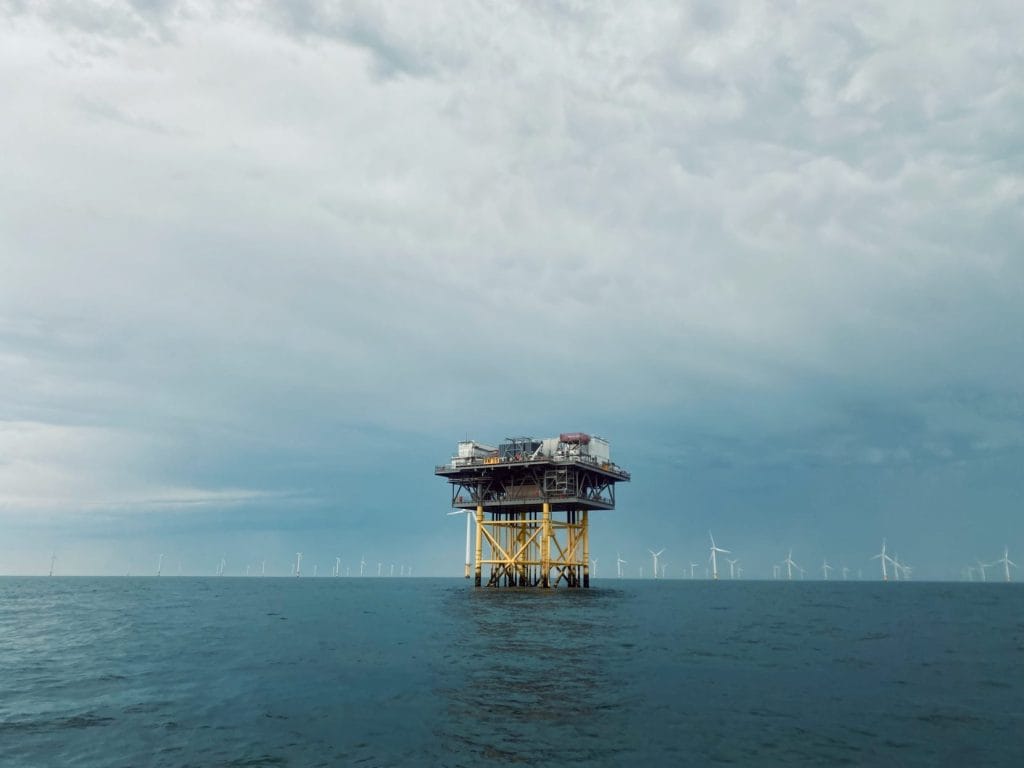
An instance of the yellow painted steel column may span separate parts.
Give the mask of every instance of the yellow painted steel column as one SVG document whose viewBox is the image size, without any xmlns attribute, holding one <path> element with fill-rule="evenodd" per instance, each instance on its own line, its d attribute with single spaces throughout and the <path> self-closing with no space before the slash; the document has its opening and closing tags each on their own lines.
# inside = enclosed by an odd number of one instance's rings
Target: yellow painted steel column
<svg viewBox="0 0 1024 768">
<path fill-rule="evenodd" d="M 588 589 L 590 585 L 589 562 L 589 540 L 588 511 L 583 509 L 582 514 L 583 555 L 583 587 Z"/>
<path fill-rule="evenodd" d="M 476 510 L 476 533 L 475 556 L 475 586 L 480 588 L 482 579 L 482 539 L 483 517 L 483 508 L 481 504 L 478 504 Z"/>
<path fill-rule="evenodd" d="M 470 546 L 470 534 L 471 518 L 468 510 L 466 513 L 466 551 L 465 555 L 466 559 L 465 566 L 465 578 L 469 579 L 471 575 Z"/>
<path fill-rule="evenodd" d="M 550 554 L 551 518 L 550 504 L 544 501 L 542 510 L 541 573 L 541 586 L 546 588 L 549 586 Z"/>
</svg>

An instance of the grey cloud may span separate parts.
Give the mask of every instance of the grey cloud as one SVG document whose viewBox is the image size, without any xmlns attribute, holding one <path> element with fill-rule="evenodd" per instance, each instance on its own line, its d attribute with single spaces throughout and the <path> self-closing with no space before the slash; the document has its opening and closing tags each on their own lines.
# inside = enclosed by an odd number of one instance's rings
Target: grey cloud
<svg viewBox="0 0 1024 768">
<path fill-rule="evenodd" d="M 2 10 L 10 17 L 30 15 L 46 22 L 62 33 L 74 33 L 101 38 L 122 39 L 147 39 L 163 42 L 172 39 L 172 22 L 183 4 L 174 0 L 134 0 L 110 3 L 93 0 L 45 0 L 23 3 L 15 1 L 5 3 Z"/>
<path fill-rule="evenodd" d="M 658 433 L 658 446 L 678 446 L 681 464 L 725 471 L 921 468 L 1002 460 L 1019 450 L 1019 416 L 1007 394 L 1023 385 L 1024 266 L 1015 249 L 1024 234 L 1020 157 L 1011 134 L 1022 113 L 1019 14 L 995 4 L 967 19 L 936 12 L 919 23 L 886 6 L 861 11 L 734 4 L 688 7 L 647 5 L 625 14 L 606 6 L 467 6 L 440 12 L 417 5 L 264 4 L 226 7 L 198 4 L 40 6 L 47 28 L 9 4 L 7 28 L 21 47 L 0 46 L 0 85 L 20 119 L 0 125 L 0 142 L 11 148 L 1 200 L 0 355 L 7 366 L 0 418 L 62 426 L 101 425 L 155 438 L 139 444 L 137 499 L 149 488 L 249 491 L 338 505 L 347 493 L 374 509 L 370 481 L 338 480 L 340 466 L 365 475 L 397 444 L 447 451 L 430 440 L 448 432 L 542 429 L 559 420 L 604 421 L 641 451 L 640 431 Z M 101 57 L 78 48 L 80 34 L 108 42 Z M 53 66 L 64 55 L 88 66 Z"/>
<path fill-rule="evenodd" d="M 182 130 L 164 124 L 156 120 L 129 112 L 110 102 L 83 98 L 78 101 L 81 110 L 87 114 L 133 128 L 161 135 L 171 136 L 184 134 Z"/>
<path fill-rule="evenodd" d="M 335 3 L 318 0 L 301 0 L 297 2 L 271 2 L 267 4 L 270 20 L 281 23 L 284 29 L 301 39 L 314 40 L 333 40 L 365 50 L 371 57 L 374 71 L 378 77 L 387 78 L 403 75 L 418 77 L 433 74 L 454 63 L 455 50 L 432 42 L 427 36 L 420 34 L 408 23 L 417 10 L 408 5 L 383 5 L 372 3 Z M 405 18 L 404 25 L 397 17 Z"/>
</svg>

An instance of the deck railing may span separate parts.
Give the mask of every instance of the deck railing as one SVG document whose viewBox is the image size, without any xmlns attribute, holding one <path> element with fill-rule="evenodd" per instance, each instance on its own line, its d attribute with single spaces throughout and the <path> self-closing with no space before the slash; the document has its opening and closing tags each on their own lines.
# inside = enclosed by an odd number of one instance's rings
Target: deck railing
<svg viewBox="0 0 1024 768">
<path fill-rule="evenodd" d="M 559 462 L 571 462 L 587 464 L 602 470 L 613 472 L 628 479 L 631 477 L 630 473 L 612 462 L 603 462 L 594 457 L 586 456 L 558 456 L 552 457 L 546 456 L 535 458 L 513 458 L 492 456 L 483 458 L 471 457 L 456 457 L 449 464 L 435 465 L 435 474 L 470 467 L 488 467 L 519 464 Z"/>
</svg>

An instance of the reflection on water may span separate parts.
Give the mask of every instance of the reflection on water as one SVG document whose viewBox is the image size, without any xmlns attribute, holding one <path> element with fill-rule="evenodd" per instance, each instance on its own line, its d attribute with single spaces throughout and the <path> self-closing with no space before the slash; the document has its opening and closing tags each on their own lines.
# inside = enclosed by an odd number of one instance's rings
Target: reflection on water
<svg viewBox="0 0 1024 768">
<path fill-rule="evenodd" d="M 613 694 L 616 685 L 606 672 L 612 660 L 605 652 L 609 635 L 622 629 L 615 626 L 615 603 L 621 598 L 618 592 L 486 590 L 469 593 L 459 589 L 446 596 L 445 609 L 461 632 L 446 636 L 452 653 L 445 657 L 451 668 L 446 676 L 453 684 L 439 690 L 447 714 L 444 738 L 454 742 L 451 752 L 469 751 L 499 762 L 536 764 L 570 761 L 599 762 L 613 759 L 622 748 L 607 731 L 608 715 L 618 706 Z"/>
</svg>

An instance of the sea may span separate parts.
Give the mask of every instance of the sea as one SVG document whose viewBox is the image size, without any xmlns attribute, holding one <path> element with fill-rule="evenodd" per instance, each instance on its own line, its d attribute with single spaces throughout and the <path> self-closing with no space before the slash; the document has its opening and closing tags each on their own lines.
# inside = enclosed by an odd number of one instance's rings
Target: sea
<svg viewBox="0 0 1024 768">
<path fill-rule="evenodd" d="M 713 581 L 595 579 L 591 590 L 474 590 L 465 579 L 391 578 L 0 578 L 0 766 L 686 766 L 691 765 L 1024 766 L 1024 586 L 1001 583 Z"/>
</svg>

